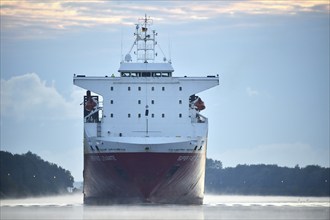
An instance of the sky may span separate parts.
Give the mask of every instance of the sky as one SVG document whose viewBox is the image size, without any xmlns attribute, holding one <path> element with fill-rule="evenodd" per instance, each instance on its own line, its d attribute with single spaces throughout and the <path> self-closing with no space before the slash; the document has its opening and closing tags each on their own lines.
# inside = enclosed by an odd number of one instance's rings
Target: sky
<svg viewBox="0 0 330 220">
<path fill-rule="evenodd" d="M 329 4 L 329 0 L 291 1 L 252 0 L 239 1 L 67 1 L 1 0 L 1 150 L 22 154 L 30 151 L 49 161 L 69 170 L 77 181 L 82 180 L 83 158 L 83 118 L 80 104 L 85 91 L 73 85 L 72 80 L 73 74 L 82 74 L 92 76 L 118 75 L 119 62 L 129 50 L 134 40 L 134 24 L 146 14 L 153 20 L 152 28 L 158 31 L 158 42 L 167 57 L 171 59 L 174 69 L 174 76 L 202 76 L 219 74 L 220 85 L 199 94 L 207 108 L 201 113 L 209 118 L 208 157 L 222 161 L 224 167 L 233 167 L 239 164 L 275 164 L 288 167 L 314 165 L 329 167 Z"/>
</svg>

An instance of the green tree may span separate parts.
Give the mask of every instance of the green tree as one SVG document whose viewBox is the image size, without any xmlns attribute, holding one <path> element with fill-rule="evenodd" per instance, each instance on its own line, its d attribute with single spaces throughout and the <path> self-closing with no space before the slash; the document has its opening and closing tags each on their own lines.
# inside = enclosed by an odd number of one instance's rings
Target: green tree
<svg viewBox="0 0 330 220">
<path fill-rule="evenodd" d="M 56 165 L 43 160 L 37 155 L 29 151 L 25 154 L 20 155 L 16 154 L 14 155 L 8 152 L 0 151 L 0 197 L 15 197 L 32 196 L 56 194 L 66 192 L 68 187 L 73 187 L 74 180 L 70 172 Z"/>
</svg>

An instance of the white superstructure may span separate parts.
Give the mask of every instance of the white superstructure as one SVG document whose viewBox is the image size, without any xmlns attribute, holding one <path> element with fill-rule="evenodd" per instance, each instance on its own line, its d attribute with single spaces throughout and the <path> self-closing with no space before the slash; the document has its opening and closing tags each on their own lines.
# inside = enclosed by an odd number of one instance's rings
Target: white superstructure
<svg viewBox="0 0 330 220">
<path fill-rule="evenodd" d="M 85 89 L 102 96 L 103 102 L 102 108 L 96 105 L 93 112 L 100 111 L 100 120 L 91 124 L 90 115 L 85 116 L 85 133 L 89 147 L 85 144 L 85 151 L 90 152 L 97 149 L 107 152 L 130 152 L 144 150 L 162 152 L 187 152 L 193 150 L 203 151 L 203 146 L 206 146 L 208 123 L 207 118 L 201 115 L 195 103 L 199 98 L 194 95 L 219 84 L 218 77 L 213 76 L 203 77 L 172 77 L 173 70 L 171 62 L 164 57 L 164 62 L 154 62 L 157 54 L 155 50 L 157 33 L 153 30 L 151 35 L 148 34 L 150 19 L 145 17 L 136 27 L 135 40 L 130 51 L 120 65 L 119 71 L 120 77 L 87 77 L 80 75 L 74 77 L 74 84 Z M 130 54 L 135 45 L 136 49 L 137 61 L 133 62 Z M 135 144 L 141 146 L 141 149 L 130 147 Z M 158 145 L 163 147 L 153 147 L 148 145 Z"/>
</svg>

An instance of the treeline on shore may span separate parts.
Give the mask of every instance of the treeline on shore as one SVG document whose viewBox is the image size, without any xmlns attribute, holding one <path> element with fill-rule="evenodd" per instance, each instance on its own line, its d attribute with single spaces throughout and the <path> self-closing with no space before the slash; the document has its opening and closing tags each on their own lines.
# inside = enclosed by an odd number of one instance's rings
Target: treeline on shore
<svg viewBox="0 0 330 220">
<path fill-rule="evenodd" d="M 68 189 L 72 189 L 74 180 L 70 172 L 55 164 L 43 160 L 37 155 L 30 152 L 30 151 L 24 154 L 14 154 L 0 150 L 0 198 L 25 197 L 30 196 L 53 195 L 68 192 Z"/>
<path fill-rule="evenodd" d="M 311 165 L 301 168 L 297 165 L 294 168 L 280 167 L 276 165 L 267 165 L 263 164 L 255 165 L 238 165 L 235 167 L 223 168 L 221 161 L 209 159 L 207 159 L 206 168 L 206 172 L 205 187 L 206 193 L 223 194 L 257 195 L 277 195 L 300 196 L 330 196 L 330 168 L 326 168 L 315 165 Z"/>
</svg>

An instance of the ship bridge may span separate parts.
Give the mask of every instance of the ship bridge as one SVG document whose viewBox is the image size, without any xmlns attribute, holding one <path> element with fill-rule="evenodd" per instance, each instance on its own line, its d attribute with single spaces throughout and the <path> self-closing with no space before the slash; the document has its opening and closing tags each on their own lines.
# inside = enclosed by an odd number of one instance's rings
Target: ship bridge
<svg viewBox="0 0 330 220">
<path fill-rule="evenodd" d="M 122 62 L 118 71 L 122 77 L 171 77 L 174 70 L 171 64 L 172 63 L 134 63 Z"/>
</svg>

